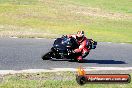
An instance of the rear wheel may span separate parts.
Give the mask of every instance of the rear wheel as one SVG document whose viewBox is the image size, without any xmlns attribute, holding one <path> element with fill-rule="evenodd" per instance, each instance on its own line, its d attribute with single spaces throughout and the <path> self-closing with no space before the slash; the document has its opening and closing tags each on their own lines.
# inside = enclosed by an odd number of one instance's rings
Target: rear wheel
<svg viewBox="0 0 132 88">
<path fill-rule="evenodd" d="M 83 63 L 83 60 L 76 60 L 80 63 Z"/>
<path fill-rule="evenodd" d="M 53 53 L 54 52 L 50 51 L 49 52 L 45 54 L 41 57 L 43 60 L 47 60 L 52 59 L 52 55 Z"/>
</svg>

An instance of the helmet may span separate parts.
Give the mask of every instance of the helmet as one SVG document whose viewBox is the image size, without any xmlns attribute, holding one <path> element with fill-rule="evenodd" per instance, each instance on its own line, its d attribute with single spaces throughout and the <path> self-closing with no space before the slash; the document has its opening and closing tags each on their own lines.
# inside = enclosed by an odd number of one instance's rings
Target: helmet
<svg viewBox="0 0 132 88">
<path fill-rule="evenodd" d="M 77 40 L 82 40 L 84 37 L 84 31 L 78 31 L 77 34 Z"/>
</svg>

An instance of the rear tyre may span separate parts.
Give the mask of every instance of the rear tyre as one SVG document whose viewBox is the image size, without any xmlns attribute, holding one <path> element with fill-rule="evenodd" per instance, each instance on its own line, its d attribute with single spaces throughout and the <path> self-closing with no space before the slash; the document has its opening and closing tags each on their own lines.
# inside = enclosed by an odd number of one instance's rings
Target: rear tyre
<svg viewBox="0 0 132 88">
<path fill-rule="evenodd" d="M 79 63 L 83 63 L 83 61 L 82 60 L 78 60 Z"/>
</svg>

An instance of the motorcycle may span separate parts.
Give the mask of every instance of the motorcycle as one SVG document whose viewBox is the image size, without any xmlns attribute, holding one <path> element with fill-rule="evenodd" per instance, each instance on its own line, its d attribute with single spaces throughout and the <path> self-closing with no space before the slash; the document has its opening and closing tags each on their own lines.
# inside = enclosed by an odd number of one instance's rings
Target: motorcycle
<svg viewBox="0 0 132 88">
<path fill-rule="evenodd" d="M 61 38 L 58 38 L 55 40 L 53 45 L 49 52 L 48 52 L 42 56 L 42 59 L 45 60 L 53 59 L 54 58 L 59 59 L 63 59 L 66 58 L 64 59 L 76 60 L 76 57 L 82 53 L 73 53 L 73 50 L 79 47 L 79 46 L 76 39 L 72 37 L 71 38 L 67 38 L 69 37 L 63 35 Z M 92 40 L 93 39 L 88 39 L 88 41 L 87 48 L 88 46 L 89 50 L 94 49 L 96 48 L 97 42 Z"/>
</svg>

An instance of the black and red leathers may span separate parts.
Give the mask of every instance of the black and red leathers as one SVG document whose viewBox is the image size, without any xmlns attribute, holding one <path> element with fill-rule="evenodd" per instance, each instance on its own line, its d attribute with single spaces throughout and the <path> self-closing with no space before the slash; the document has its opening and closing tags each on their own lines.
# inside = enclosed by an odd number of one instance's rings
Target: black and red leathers
<svg viewBox="0 0 132 88">
<path fill-rule="evenodd" d="M 82 61 L 84 57 L 86 57 L 90 51 L 87 47 L 88 43 L 88 39 L 84 36 L 82 39 L 78 39 L 78 35 L 74 34 L 75 35 L 66 35 L 69 37 L 75 37 L 73 38 L 77 39 L 77 41 L 79 45 L 79 47 L 73 51 L 76 53 L 81 53 L 81 55 L 77 56 L 77 60 Z"/>
</svg>

